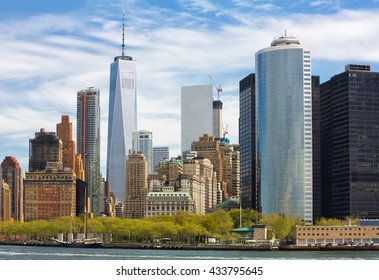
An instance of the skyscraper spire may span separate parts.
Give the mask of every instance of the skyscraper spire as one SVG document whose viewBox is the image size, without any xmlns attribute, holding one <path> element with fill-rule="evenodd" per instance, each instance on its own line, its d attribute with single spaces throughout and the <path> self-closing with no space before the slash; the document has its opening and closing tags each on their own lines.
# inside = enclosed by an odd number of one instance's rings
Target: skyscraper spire
<svg viewBox="0 0 379 280">
<path fill-rule="evenodd" d="M 125 49 L 125 30 L 124 25 L 125 27 L 125 11 L 123 11 L 123 22 L 122 37 L 122 59 L 124 59 L 125 55 L 124 51 Z"/>
</svg>

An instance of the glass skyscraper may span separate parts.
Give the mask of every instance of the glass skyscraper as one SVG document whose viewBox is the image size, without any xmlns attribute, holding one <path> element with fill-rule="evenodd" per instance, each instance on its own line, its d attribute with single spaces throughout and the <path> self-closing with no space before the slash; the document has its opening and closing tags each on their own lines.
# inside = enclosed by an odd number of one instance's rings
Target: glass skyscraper
<svg viewBox="0 0 379 280">
<path fill-rule="evenodd" d="M 91 211 L 96 217 L 101 213 L 100 188 L 101 184 L 100 165 L 100 91 L 91 87 L 87 89 L 77 92 L 77 153 L 82 156 L 85 173 L 85 180 L 88 186 L 88 196 L 90 199 Z"/>
<path fill-rule="evenodd" d="M 259 184 L 256 177 L 257 168 L 256 161 L 256 109 L 255 102 L 256 104 L 255 85 L 255 74 L 251 73 L 239 82 L 239 91 L 240 95 L 239 100 L 240 111 L 239 126 L 240 159 L 240 195 L 242 206 L 242 208 L 250 208 L 261 212 Z"/>
<path fill-rule="evenodd" d="M 152 132 L 143 130 L 139 131 L 133 132 L 133 142 L 132 140 L 133 148 L 133 153 L 142 153 L 145 157 L 147 161 L 148 170 L 148 174 L 153 174 L 154 169 L 153 166 L 153 136 Z"/>
<path fill-rule="evenodd" d="M 275 213 L 283 215 L 295 215 L 306 221 L 312 222 L 312 119 L 311 54 L 308 48 L 300 44 L 297 38 L 284 36 L 273 41 L 270 47 L 258 51 L 255 56 L 256 70 L 256 101 L 257 157 L 258 173 L 261 191 L 261 206 L 263 214 Z"/>
<path fill-rule="evenodd" d="M 329 80 L 321 84 L 320 89 L 321 127 L 321 184 L 322 188 L 321 203 L 322 216 L 342 219 L 348 216 L 371 219 L 379 219 L 379 81 L 379 72 L 370 72 L 370 65 L 360 65 L 348 64 L 344 72 L 334 76 Z"/>
<path fill-rule="evenodd" d="M 132 133 L 137 130 L 137 102 L 136 79 L 136 62 L 129 56 L 122 55 L 116 57 L 111 65 L 110 74 L 109 108 L 108 131 L 107 164 L 107 180 L 110 185 L 110 189 L 114 194 L 118 201 L 123 202 L 125 198 L 126 178 L 126 160 L 128 155 L 132 150 Z"/>
</svg>

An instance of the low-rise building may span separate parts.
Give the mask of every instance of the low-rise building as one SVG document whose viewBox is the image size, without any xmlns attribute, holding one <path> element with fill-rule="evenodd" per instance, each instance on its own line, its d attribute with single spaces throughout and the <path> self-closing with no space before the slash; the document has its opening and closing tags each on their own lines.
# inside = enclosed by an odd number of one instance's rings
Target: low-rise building
<svg viewBox="0 0 379 280">
<path fill-rule="evenodd" d="M 294 232 L 295 244 L 303 246 L 309 244 L 313 245 L 318 244 L 323 245 L 354 244 L 367 244 L 376 243 L 379 239 L 379 226 L 364 226 L 348 225 L 346 226 L 294 226 Z"/>
</svg>

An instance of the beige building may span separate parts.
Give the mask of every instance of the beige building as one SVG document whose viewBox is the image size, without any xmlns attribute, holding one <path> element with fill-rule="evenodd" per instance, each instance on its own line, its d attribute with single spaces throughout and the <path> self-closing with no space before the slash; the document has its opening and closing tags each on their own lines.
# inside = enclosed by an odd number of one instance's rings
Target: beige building
<svg viewBox="0 0 379 280">
<path fill-rule="evenodd" d="M 125 218 L 144 218 L 145 214 L 145 202 L 148 190 L 148 176 L 147 161 L 143 154 L 136 153 L 134 154 L 129 154 L 128 158 L 126 162 L 126 184 L 125 199 L 124 214 Z"/>
<path fill-rule="evenodd" d="M 158 172 L 158 177 L 160 181 L 163 178 L 171 183 L 175 182 L 179 175 L 183 173 L 183 161 L 179 159 L 173 158 L 169 160 L 162 160 L 159 165 Z"/>
<path fill-rule="evenodd" d="M 346 243 L 352 243 L 356 244 L 363 243 L 372 243 L 374 239 L 379 239 L 379 226 L 352 226 L 294 226 L 294 237 L 296 241 L 296 245 L 310 245 L 319 244 L 323 245 L 330 244 L 334 245 Z"/>
<path fill-rule="evenodd" d="M 70 216 L 76 212 L 76 177 L 74 172 L 70 168 L 64 169 L 57 163 L 47 163 L 46 169 L 42 171 L 28 172 L 24 181 L 25 199 L 25 222 L 36 220 L 47 220 L 65 216 Z"/>
<path fill-rule="evenodd" d="M 223 153 L 223 168 L 224 180 L 227 184 L 227 188 L 226 190 L 228 194 L 230 199 L 239 199 L 240 189 L 240 154 L 238 145 L 229 145 L 224 142 L 220 142 L 220 148 Z"/>
<path fill-rule="evenodd" d="M 2 221 L 7 222 L 12 221 L 11 202 L 11 198 L 12 196 L 11 191 L 9 186 L 5 181 L 0 178 L 0 205 L 0 221 Z"/>
<path fill-rule="evenodd" d="M 192 143 L 192 150 L 196 152 L 198 157 L 208 158 L 213 165 L 213 169 L 216 173 L 217 181 L 220 186 L 222 193 L 222 200 L 230 198 L 239 198 L 240 176 L 240 160 L 239 151 L 235 145 L 230 145 L 225 142 L 217 140 L 212 136 L 205 134 L 197 140 Z"/>
<path fill-rule="evenodd" d="M 195 204 L 189 192 L 183 191 L 174 191 L 174 186 L 166 186 L 162 185 L 160 191 L 157 191 L 157 185 L 155 185 L 155 191 L 150 191 L 147 196 L 145 206 L 145 217 L 159 216 L 164 215 L 173 215 L 179 211 L 184 211 L 193 213 L 195 208 Z"/>
<path fill-rule="evenodd" d="M 213 165 L 209 159 L 201 157 L 196 157 L 189 160 L 185 160 L 183 166 L 183 175 L 189 175 L 198 176 L 192 178 L 198 178 L 199 182 L 202 181 L 203 187 L 202 193 L 204 194 L 204 211 L 207 212 L 217 204 L 217 183 L 216 172 L 214 172 Z"/>
</svg>

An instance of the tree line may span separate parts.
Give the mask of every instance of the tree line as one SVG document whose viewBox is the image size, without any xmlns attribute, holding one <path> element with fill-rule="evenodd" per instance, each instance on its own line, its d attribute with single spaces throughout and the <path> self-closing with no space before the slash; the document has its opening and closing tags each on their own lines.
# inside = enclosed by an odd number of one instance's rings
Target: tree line
<svg viewBox="0 0 379 280">
<path fill-rule="evenodd" d="M 229 232 L 233 229 L 241 227 L 251 227 L 256 223 L 268 225 L 268 238 L 283 239 L 292 239 L 292 230 L 295 225 L 306 225 L 300 218 L 291 216 L 281 216 L 276 214 L 264 215 L 251 209 L 245 209 L 241 211 L 238 209 L 233 209 L 229 211 L 220 210 L 203 215 L 199 215 L 181 211 L 172 216 L 167 216 L 151 217 L 143 219 L 109 218 L 111 217 L 98 217 L 87 219 L 87 232 L 97 234 L 112 234 L 112 240 L 115 242 L 128 242 L 132 243 L 151 242 L 156 239 L 165 238 L 169 238 L 172 242 L 189 243 L 198 243 L 204 241 L 206 237 L 211 236 L 223 240 L 230 240 L 236 238 L 237 234 Z M 84 215 L 77 217 L 63 217 L 50 220 L 38 220 L 24 223 L 16 222 L 0 222 L 0 239 L 21 239 L 26 238 L 36 240 L 45 241 L 57 237 L 58 233 L 63 233 L 67 236 L 68 232 L 79 233 L 84 232 Z M 347 224 L 347 220 L 343 221 L 335 219 L 329 219 L 321 218 L 314 225 L 340 225 Z"/>
</svg>

